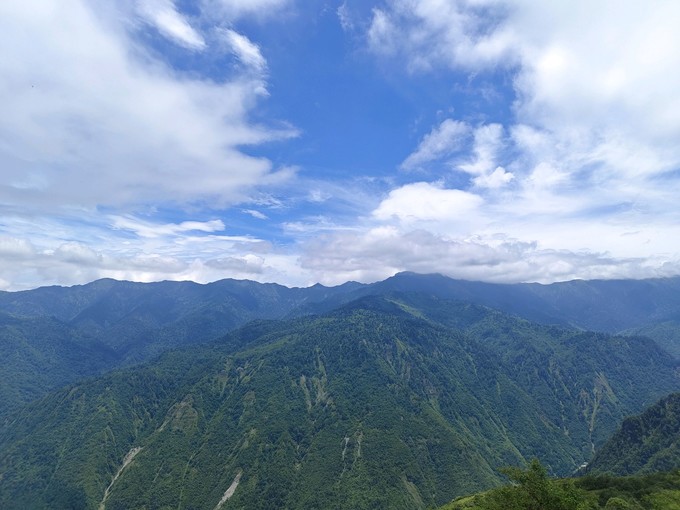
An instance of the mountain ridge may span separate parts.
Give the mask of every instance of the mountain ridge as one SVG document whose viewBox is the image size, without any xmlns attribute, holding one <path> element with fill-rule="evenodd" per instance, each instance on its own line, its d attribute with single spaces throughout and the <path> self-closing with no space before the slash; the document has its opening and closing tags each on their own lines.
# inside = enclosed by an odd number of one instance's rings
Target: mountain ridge
<svg viewBox="0 0 680 510">
<path fill-rule="evenodd" d="M 438 274 L 400 273 L 381 282 L 366 284 L 350 282 L 334 287 L 318 285 L 307 288 L 290 288 L 277 284 L 262 284 L 246 280 L 226 279 L 207 284 L 165 281 L 146 284 L 105 279 L 74 287 L 45 287 L 29 291 L 0 292 L 0 313 L 23 317 L 27 321 L 17 330 L 0 329 L 0 342 L 17 346 L 15 355 L 29 373 L 23 378 L 28 382 L 23 389 L 17 387 L 17 379 L 9 376 L 7 367 L 0 366 L 0 378 L 9 387 L 0 393 L 0 419 L 10 411 L 56 387 L 89 376 L 152 359 L 168 349 L 205 342 L 224 334 L 252 320 L 291 318 L 328 312 L 363 296 L 405 292 L 418 293 L 483 305 L 537 322 L 614 333 L 649 336 L 674 355 L 680 357 L 680 278 L 641 280 L 595 280 L 549 284 L 495 284 L 451 279 Z M 71 362 L 73 351 L 55 352 L 47 364 L 47 347 L 28 333 L 36 328 L 29 325 L 30 320 L 45 321 L 47 317 L 53 317 L 80 337 L 89 339 L 89 344 L 82 347 L 97 352 L 108 352 L 105 361 L 76 369 Z M 60 376 L 38 384 L 42 372 L 48 371 L 55 367 Z"/>
</svg>

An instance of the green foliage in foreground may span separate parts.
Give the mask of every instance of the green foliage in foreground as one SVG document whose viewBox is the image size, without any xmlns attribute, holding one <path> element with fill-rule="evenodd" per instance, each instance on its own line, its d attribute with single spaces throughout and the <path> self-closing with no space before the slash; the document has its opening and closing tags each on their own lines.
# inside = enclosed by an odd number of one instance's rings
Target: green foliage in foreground
<svg viewBox="0 0 680 510">
<path fill-rule="evenodd" d="M 481 494 L 460 498 L 440 508 L 440 510 L 594 510 L 598 509 L 613 510 L 680 510 L 680 471 L 641 476 L 615 477 L 604 475 L 595 476 L 591 475 L 573 479 L 551 479 L 539 461 L 533 460 L 527 469 L 509 468 L 502 470 L 512 483 Z"/>
</svg>

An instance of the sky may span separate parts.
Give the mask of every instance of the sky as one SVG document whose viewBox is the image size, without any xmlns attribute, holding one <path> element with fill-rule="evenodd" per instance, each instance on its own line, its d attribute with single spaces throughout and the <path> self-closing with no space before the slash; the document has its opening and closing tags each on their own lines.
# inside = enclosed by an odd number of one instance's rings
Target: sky
<svg viewBox="0 0 680 510">
<path fill-rule="evenodd" d="M 137 281 L 246 279 L 295 286 L 379 281 L 401 271 L 440 273 L 456 278 L 503 283 L 680 276 L 680 12 L 678 0 L 634 2 L 595 0 L 546 1 L 514 0 L 2 0 L 0 12 L 0 290 L 21 290 L 47 285 L 75 285 L 106 277 Z"/>
</svg>

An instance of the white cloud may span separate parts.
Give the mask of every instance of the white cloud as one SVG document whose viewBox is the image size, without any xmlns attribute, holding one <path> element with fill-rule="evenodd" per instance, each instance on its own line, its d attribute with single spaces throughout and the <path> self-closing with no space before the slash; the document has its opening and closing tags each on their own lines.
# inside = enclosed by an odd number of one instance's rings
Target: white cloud
<svg viewBox="0 0 680 510">
<path fill-rule="evenodd" d="M 220 220 L 211 220 L 206 222 L 190 221 L 186 221 L 176 224 L 169 223 L 163 224 L 152 223 L 147 221 L 143 221 L 132 217 L 123 217 L 113 216 L 112 228 L 119 230 L 126 230 L 132 232 L 141 237 L 148 238 L 153 238 L 189 232 L 202 232 L 209 233 L 223 231 L 225 227 L 224 223 Z"/>
<path fill-rule="evenodd" d="M 497 164 L 498 155 L 502 147 L 503 127 L 499 124 L 489 124 L 476 128 L 474 134 L 474 142 L 473 151 L 475 158 L 470 162 L 459 165 L 458 168 L 463 171 L 473 175 L 482 175 L 489 174 Z"/>
<path fill-rule="evenodd" d="M 472 150 L 474 157 L 470 161 L 458 165 L 457 169 L 474 176 L 472 182 L 476 187 L 494 189 L 502 188 L 514 179 L 514 174 L 498 164 L 500 155 L 504 147 L 503 132 L 502 124 L 493 124 L 483 125 L 475 129 Z"/>
<path fill-rule="evenodd" d="M 461 148 L 462 141 L 470 131 L 469 127 L 466 123 L 450 119 L 446 119 L 437 126 L 432 129 L 421 141 L 416 150 L 405 159 L 401 165 L 402 169 L 409 170 L 416 169 L 431 162 L 450 155 Z"/>
<path fill-rule="evenodd" d="M 177 43 L 190 49 L 201 50 L 206 47 L 206 43 L 203 37 L 194 29 L 183 15 L 178 12 L 172 0 L 141 0 L 138 6 L 139 12 L 149 23 L 153 25 L 162 33 Z"/>
<path fill-rule="evenodd" d="M 2 236 L 0 239 L 0 257 L 6 260 L 23 258 L 32 256 L 34 252 L 33 246 L 26 240 L 12 237 Z"/>
<path fill-rule="evenodd" d="M 348 280 L 365 281 L 376 281 L 405 270 L 423 273 L 437 272 L 455 278 L 506 283 L 521 281 L 553 282 L 581 278 L 637 278 L 666 276 L 680 270 L 680 259 L 615 258 L 604 252 L 579 252 L 564 250 L 541 249 L 536 243 L 529 243 L 510 238 L 478 238 L 454 239 L 422 230 L 402 231 L 395 227 L 377 227 L 361 233 L 342 233 L 317 239 L 309 243 L 301 260 L 302 267 L 317 274 L 324 284 L 338 284 Z"/>
<path fill-rule="evenodd" d="M 54 258 L 66 263 L 82 266 L 94 266 L 106 264 L 104 257 L 88 247 L 79 243 L 73 242 L 69 242 L 61 245 L 53 252 L 51 254 Z"/>
<path fill-rule="evenodd" d="M 294 274 L 293 255 L 276 251 L 265 239 L 230 234 L 220 217 L 226 217 L 230 206 L 252 201 L 268 186 L 279 186 L 295 177 L 296 167 L 274 168 L 269 159 L 248 155 L 242 148 L 298 135 L 292 127 L 272 129 L 249 118 L 267 91 L 261 72 L 266 65 L 256 45 L 243 36 L 233 38 L 244 64 L 223 81 L 195 72 L 181 73 L 157 59 L 139 36 L 140 16 L 172 41 L 202 53 L 201 58 L 220 57 L 200 29 L 214 38 L 212 12 L 202 12 L 189 19 L 169 0 L 99 5 L 86 0 L 0 1 L 0 47 L 12 48 L 0 61 L 0 204 L 0 277 L 3 287 L 15 290 L 50 284 L 76 284 L 103 277 L 148 281 L 164 279 L 192 279 L 205 282 L 228 276 L 246 278 L 254 274 L 263 281 L 283 280 L 282 272 Z M 254 15 L 245 3 L 239 9 L 239 16 Z M 260 2 L 259 7 L 282 5 L 286 2 Z M 190 221 L 192 212 L 209 220 Z M 158 220 L 169 214 L 174 220 Z"/>
<path fill-rule="evenodd" d="M 378 54 L 395 56 L 411 70 L 428 70 L 440 66 L 477 73 L 503 68 L 514 74 L 516 124 L 531 126 L 549 136 L 554 159 L 562 159 L 565 153 L 572 153 L 570 159 L 582 166 L 588 162 L 596 172 L 622 171 L 628 177 L 648 176 L 676 169 L 680 164 L 680 149 L 674 141 L 680 136 L 680 35 L 674 24 L 680 15 L 678 2 L 656 1 L 643 4 L 581 1 L 568 3 L 509 0 L 476 2 L 429 0 L 396 0 L 386 9 L 375 11 L 367 36 L 372 49 Z"/>
<path fill-rule="evenodd" d="M 224 40 L 229 47 L 231 51 L 243 65 L 258 73 L 263 73 L 267 67 L 267 63 L 261 53 L 260 48 L 245 36 L 231 29 L 225 29 L 220 31 Z"/>
<path fill-rule="evenodd" d="M 293 235 L 299 240 L 304 237 L 315 236 L 322 232 L 330 232 L 356 230 L 361 230 L 360 227 L 349 225 L 339 224 L 332 219 L 325 216 L 317 216 L 313 217 L 307 217 L 300 221 L 292 221 L 286 222 L 282 225 L 285 232 Z"/>
<path fill-rule="evenodd" d="M 397 0 L 374 12 L 367 37 L 370 48 L 382 59 L 390 59 L 410 72 L 424 73 L 443 68 L 494 78 L 496 71 L 513 76 L 512 87 L 515 97 L 511 118 L 478 126 L 474 132 L 474 143 L 459 148 L 454 169 L 470 174 L 470 185 L 459 184 L 460 192 L 474 192 L 485 201 L 467 215 L 472 226 L 467 232 L 447 224 L 445 213 L 436 221 L 408 221 L 400 215 L 399 236 L 418 226 L 457 243 L 475 234 L 483 236 L 482 244 L 499 235 L 536 245 L 536 255 L 524 255 L 531 262 L 526 271 L 516 271 L 515 278 L 545 279 L 666 275 L 678 270 L 677 225 L 680 219 L 676 196 L 680 189 L 680 50 L 680 33 L 675 25 L 680 16 L 680 3 L 657 1 L 643 4 L 581 1 L 568 3 L 506 0 L 476 2 L 429 0 Z M 550 266 L 542 276 L 539 261 Z M 387 220 L 385 214 L 373 218 Z"/>
<path fill-rule="evenodd" d="M 265 220 L 269 218 L 263 213 L 257 210 L 249 209 L 243 209 L 242 212 L 251 216 L 257 219 Z"/>
<path fill-rule="evenodd" d="M 325 202 L 333 196 L 331 194 L 321 189 L 313 189 L 308 192 L 307 198 L 310 202 L 315 203 L 321 203 Z"/>
<path fill-rule="evenodd" d="M 494 171 L 488 174 L 483 174 L 478 176 L 473 179 L 474 185 L 483 188 L 497 189 L 504 186 L 510 182 L 514 177 L 513 173 L 507 172 L 502 166 L 498 166 Z"/>
<path fill-rule="evenodd" d="M 392 218 L 397 218 L 402 221 L 428 221 L 435 220 L 458 221 L 465 221 L 467 215 L 473 212 L 482 205 L 483 199 L 477 195 L 456 189 L 444 189 L 425 182 L 419 182 L 400 187 L 391 191 L 388 196 L 373 213 L 374 217 L 380 220 L 388 220 Z"/>
<path fill-rule="evenodd" d="M 8 49 L 0 60 L 0 287 L 16 289 L 54 283 L 80 283 L 103 276 L 138 280 L 189 279 L 204 282 L 227 276 L 296 284 L 380 279 L 401 270 L 442 273 L 457 277 L 502 281 L 549 281 L 573 278 L 662 276 L 679 273 L 680 126 L 680 3 L 538 2 L 527 0 L 394 0 L 372 10 L 367 39 L 373 53 L 416 73 L 452 69 L 492 83 L 502 73 L 515 95 L 510 113 L 447 119 L 431 128 L 401 166 L 405 170 L 447 167 L 439 182 L 399 184 L 378 177 L 361 183 L 314 180 L 293 183 L 295 167 L 274 168 L 269 159 L 251 156 L 251 146 L 298 135 L 294 128 L 272 129 L 251 121 L 267 91 L 267 62 L 256 40 L 248 39 L 237 22 L 285 13 L 289 0 L 201 0 L 195 16 L 184 15 L 173 0 L 147 0 L 121 18 L 108 7 L 84 0 L 0 1 L 0 45 Z M 172 70 L 132 32 L 139 29 L 139 13 L 166 37 L 193 51 L 183 56 L 208 60 L 214 50 L 223 58 L 219 25 L 227 45 L 240 62 L 227 82 Z M 291 203 L 311 208 L 279 225 L 287 242 L 279 246 L 261 237 L 230 233 L 228 208 L 265 220 L 260 208 L 277 208 L 277 216 L 290 213 Z M 359 20 L 350 28 L 344 3 L 337 12 L 346 29 L 359 30 Z M 288 198 L 261 188 L 288 183 Z M 196 210 L 199 221 L 181 221 Z M 173 209 L 172 221 L 161 217 L 166 210 Z"/>
<path fill-rule="evenodd" d="M 241 200 L 249 189 L 264 182 L 289 177 L 290 173 L 274 173 L 268 160 L 247 155 L 238 148 L 295 135 L 293 129 L 275 130 L 249 123 L 248 115 L 262 96 L 263 82 L 247 73 L 226 83 L 179 76 L 159 62 L 136 58 L 138 51 L 115 16 L 95 15 L 82 1 L 47 2 L 11 1 L 0 4 L 0 45 L 13 48 L 0 61 L 0 103 L 3 113 L 0 124 L 0 163 L 3 169 L 0 179 L 0 199 L 5 204 L 48 211 L 67 206 L 134 206 L 151 202 L 181 204 L 200 202 L 221 206 Z"/>
<path fill-rule="evenodd" d="M 264 258 L 250 254 L 242 257 L 228 257 L 208 260 L 205 264 L 208 268 L 224 271 L 228 271 L 232 272 L 236 271 L 241 274 L 250 274 L 254 275 L 263 273 L 264 267 Z"/>
<path fill-rule="evenodd" d="M 346 0 L 337 8 L 336 12 L 339 21 L 344 31 L 350 31 L 354 29 L 354 23 L 348 7 Z"/>
<path fill-rule="evenodd" d="M 500 155 L 505 145 L 503 138 L 504 133 L 503 126 L 495 123 L 480 126 L 474 129 L 474 140 L 471 150 L 474 156 L 466 162 L 456 163 L 449 161 L 453 168 L 471 175 L 473 184 L 479 188 L 497 189 L 503 187 L 514 179 L 514 175 L 498 164 Z M 472 129 L 467 123 L 446 119 L 424 136 L 416 150 L 406 158 L 399 168 L 407 170 L 424 168 L 434 162 L 451 157 L 454 153 L 462 151 L 469 134 Z"/>
<path fill-rule="evenodd" d="M 510 64 L 514 59 L 515 34 L 509 26 L 499 25 L 491 9 L 502 2 L 468 2 L 461 0 L 395 0 L 385 9 L 374 9 L 371 24 L 367 34 L 370 48 L 378 54 L 405 56 L 408 67 L 415 71 L 431 68 L 438 65 L 459 66 L 474 69 L 495 64 L 501 58 Z"/>
<path fill-rule="evenodd" d="M 5 230 L 11 233 L 0 237 L 0 278 L 3 282 L 0 287 L 7 290 L 20 290 L 37 286 L 56 284 L 65 285 L 80 284 L 104 277 L 137 281 L 190 280 L 205 283 L 227 277 L 245 279 L 253 279 L 264 282 L 283 281 L 290 284 L 311 284 L 309 274 L 304 274 L 297 266 L 297 256 L 256 237 L 229 234 L 221 220 L 183 222 L 175 224 L 159 223 L 134 217 L 112 218 L 114 229 L 107 229 L 105 225 L 78 223 L 74 220 L 30 217 L 30 224 L 44 227 L 31 239 L 27 239 L 24 226 L 27 220 L 17 217 L 3 218 Z"/>
<path fill-rule="evenodd" d="M 375 51 L 386 55 L 390 55 L 397 51 L 395 37 L 396 39 L 395 28 L 386 12 L 383 9 L 373 8 L 373 19 L 367 35 L 371 48 Z"/>
</svg>

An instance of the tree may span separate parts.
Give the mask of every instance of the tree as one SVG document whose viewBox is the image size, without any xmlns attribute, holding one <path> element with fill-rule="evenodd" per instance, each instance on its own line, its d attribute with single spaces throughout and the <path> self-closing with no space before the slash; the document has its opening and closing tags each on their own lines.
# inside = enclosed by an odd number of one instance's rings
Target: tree
<svg viewBox="0 0 680 510">
<path fill-rule="evenodd" d="M 567 481 L 556 482 L 548 477 L 547 472 L 537 459 L 533 459 L 526 470 L 516 467 L 505 468 L 501 470 L 513 484 L 492 490 L 479 498 L 477 504 L 481 510 L 580 510 L 589 508 L 584 496 L 571 482 Z"/>
</svg>

